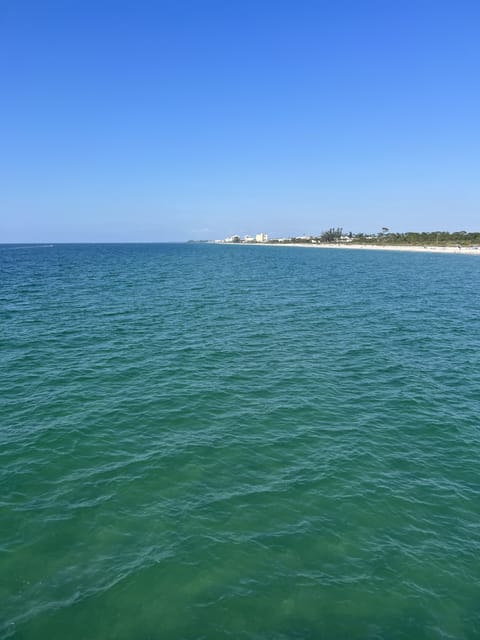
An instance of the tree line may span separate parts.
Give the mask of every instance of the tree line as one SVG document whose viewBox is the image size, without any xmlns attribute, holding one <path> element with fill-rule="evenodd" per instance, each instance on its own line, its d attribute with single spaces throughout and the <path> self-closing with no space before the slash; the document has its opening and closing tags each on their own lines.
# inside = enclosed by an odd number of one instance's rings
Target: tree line
<svg viewBox="0 0 480 640">
<path fill-rule="evenodd" d="M 480 246 L 480 232 L 457 231 L 453 232 L 444 231 L 422 232 L 405 232 L 401 233 L 391 232 L 384 226 L 379 233 L 373 234 L 345 232 L 341 227 L 333 228 L 333 227 L 315 236 L 295 236 L 281 241 L 275 240 L 271 242 L 306 243 L 334 243 L 347 242 L 361 244 L 382 244 L 405 245 L 428 245 L 449 246 L 453 245 L 464 246 Z"/>
<path fill-rule="evenodd" d="M 362 243 L 383 244 L 414 245 L 431 245 L 448 246 L 452 245 L 469 246 L 473 246 L 480 245 L 480 232 L 470 232 L 462 231 L 450 232 L 444 231 L 422 232 L 410 232 L 398 233 L 386 231 L 373 235 L 367 235 L 360 233 L 353 236 L 352 242 Z"/>
</svg>

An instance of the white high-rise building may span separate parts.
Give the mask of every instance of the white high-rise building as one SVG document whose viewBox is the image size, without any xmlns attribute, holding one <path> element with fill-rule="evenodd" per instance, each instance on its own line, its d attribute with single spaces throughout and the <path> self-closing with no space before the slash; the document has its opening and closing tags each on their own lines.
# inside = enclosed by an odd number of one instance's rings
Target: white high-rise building
<svg viewBox="0 0 480 640">
<path fill-rule="evenodd" d="M 268 242 L 268 235 L 265 233 L 258 233 L 260 234 L 256 234 L 255 238 L 256 242 L 262 243 L 267 242 Z"/>
</svg>

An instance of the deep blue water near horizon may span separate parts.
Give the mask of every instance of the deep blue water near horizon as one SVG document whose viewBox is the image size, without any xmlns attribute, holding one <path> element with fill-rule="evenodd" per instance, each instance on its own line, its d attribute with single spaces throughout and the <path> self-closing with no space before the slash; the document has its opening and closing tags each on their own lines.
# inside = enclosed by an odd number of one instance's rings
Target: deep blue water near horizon
<svg viewBox="0 0 480 640">
<path fill-rule="evenodd" d="M 276 639 L 375 640 L 480 638 L 480 321 L 479 306 L 480 260 L 474 256 L 266 247 L 153 244 L 149 245 L 108 245 L 0 246 L 1 351 L 0 408 L 0 638 L 31 639 Z"/>
</svg>

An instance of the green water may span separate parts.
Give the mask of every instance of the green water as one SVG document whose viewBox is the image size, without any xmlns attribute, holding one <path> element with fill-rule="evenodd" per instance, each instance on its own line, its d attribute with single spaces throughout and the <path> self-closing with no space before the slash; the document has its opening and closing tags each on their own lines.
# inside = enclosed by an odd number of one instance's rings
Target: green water
<svg viewBox="0 0 480 640">
<path fill-rule="evenodd" d="M 287 248 L 186 245 L 66 245 L 37 247 L 0 246 L 1 359 L 0 396 L 0 638 L 93 640 L 250 639 L 254 640 L 480 639 L 480 258 L 467 256 Z"/>
</svg>

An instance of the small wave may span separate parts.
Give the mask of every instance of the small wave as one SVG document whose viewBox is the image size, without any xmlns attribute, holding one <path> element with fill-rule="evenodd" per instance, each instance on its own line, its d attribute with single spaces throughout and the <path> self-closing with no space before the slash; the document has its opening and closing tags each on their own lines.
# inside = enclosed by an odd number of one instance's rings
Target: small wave
<svg viewBox="0 0 480 640">
<path fill-rule="evenodd" d="M 28 245 L 12 246 L 5 245 L 0 247 L 0 250 L 4 251 L 15 250 L 25 250 L 30 249 L 47 248 L 51 248 L 55 246 L 54 244 L 36 244 L 32 245 Z"/>
</svg>

